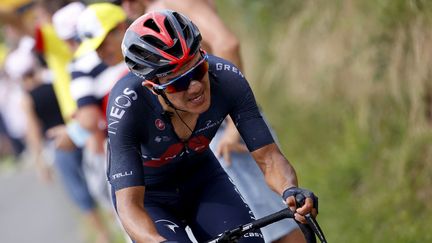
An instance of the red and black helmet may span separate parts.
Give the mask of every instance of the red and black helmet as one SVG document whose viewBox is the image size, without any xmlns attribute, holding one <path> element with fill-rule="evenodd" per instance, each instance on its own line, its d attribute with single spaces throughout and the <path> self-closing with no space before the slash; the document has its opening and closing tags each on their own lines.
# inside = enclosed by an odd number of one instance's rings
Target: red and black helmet
<svg viewBox="0 0 432 243">
<path fill-rule="evenodd" d="M 124 36 L 122 44 L 122 50 L 125 61 L 131 71 L 138 76 L 149 80 L 158 77 L 164 76 L 179 69 L 191 59 L 193 58 L 200 48 L 201 35 L 197 27 L 185 16 L 179 13 L 168 10 L 161 10 L 148 13 L 135 20 L 127 30 Z"/>
</svg>

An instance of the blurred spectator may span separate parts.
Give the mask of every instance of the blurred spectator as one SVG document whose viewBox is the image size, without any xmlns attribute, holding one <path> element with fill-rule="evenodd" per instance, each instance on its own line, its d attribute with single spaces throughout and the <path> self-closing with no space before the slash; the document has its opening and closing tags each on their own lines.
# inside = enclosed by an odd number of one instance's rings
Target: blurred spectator
<svg viewBox="0 0 432 243">
<path fill-rule="evenodd" d="M 13 153 L 12 150 L 10 142 L 10 139 L 7 133 L 7 131 L 2 117 L 0 112 L 0 161 L 9 156 Z"/>
<path fill-rule="evenodd" d="M 106 136 L 106 123 L 105 114 L 107 98 L 110 90 L 117 80 L 128 72 L 128 70 L 124 62 L 121 54 L 120 47 L 122 36 L 127 26 L 125 22 L 126 16 L 120 7 L 107 3 L 90 4 L 87 8 L 80 16 L 77 24 L 78 32 L 83 41 L 76 53 L 76 56 L 92 56 L 83 60 L 77 60 L 75 63 L 75 69 L 72 70 L 73 81 L 71 87 L 74 98 L 77 100 L 79 108 L 77 112 L 76 117 L 80 124 L 90 132 L 93 138 L 92 142 L 94 150 L 104 154 L 103 150 Z M 97 65 L 99 58 L 108 66 Z M 86 69 L 79 69 L 79 67 L 86 67 Z"/>
<path fill-rule="evenodd" d="M 55 11 L 72 1 L 64 0 L 51 1 L 45 0 L 39 0 L 32 11 L 33 11 L 33 20 L 27 21 L 27 25 L 31 27 L 36 41 L 35 50 L 42 60 L 53 74 L 54 80 L 53 84 L 63 117 L 66 123 L 70 121 L 74 112 L 76 111 L 76 103 L 71 96 L 69 87 L 71 78 L 67 68 L 68 63 L 73 59 L 73 52 L 68 48 L 67 44 L 58 37 L 52 25 L 51 18 Z"/>
<path fill-rule="evenodd" d="M 78 108 L 74 115 L 77 123 L 68 126 L 69 133 L 77 146 L 84 148 L 85 174 L 91 192 L 105 208 L 109 210 L 114 215 L 113 207 L 110 199 L 109 186 L 106 179 L 105 161 L 106 157 L 104 148 L 105 132 L 106 123 L 104 117 L 100 116 L 102 102 L 104 97 L 109 91 L 119 70 L 111 67 L 102 62 L 95 51 L 77 53 L 77 48 L 81 45 L 81 40 L 78 34 L 77 27 L 77 23 L 86 8 L 81 2 L 73 2 L 58 10 L 53 16 L 53 24 L 57 34 L 61 39 L 67 43 L 71 52 L 75 53 L 75 58 L 68 64 L 68 70 L 71 76 L 70 91 L 74 100 L 77 104 Z"/>
<path fill-rule="evenodd" d="M 31 60 L 25 60 L 18 65 L 15 60 L 20 58 L 27 52 L 31 51 L 33 41 L 29 38 L 24 38 L 16 42 L 19 45 L 7 55 L 4 64 L 4 74 L 1 82 L 0 95 L 0 112 L 2 116 L 6 133 L 9 138 L 16 158 L 18 158 L 25 148 L 24 143 L 24 138 L 26 130 L 26 120 L 24 114 L 21 110 L 20 104 L 23 93 L 19 85 L 20 77 L 25 73 L 25 67 L 31 65 Z M 13 33 L 10 30 L 9 33 Z"/>
<path fill-rule="evenodd" d="M 108 232 L 102 223 L 102 219 L 98 213 L 95 201 L 89 192 L 83 171 L 82 163 L 82 151 L 79 149 L 64 150 L 50 145 L 50 141 L 47 136 L 48 130 L 53 128 L 65 130 L 64 121 L 62 117 L 52 84 L 49 80 L 45 80 L 46 76 L 43 69 L 37 69 L 34 65 L 23 77 L 23 85 L 28 93 L 24 100 L 23 104 L 28 118 L 28 133 L 27 140 L 34 162 L 37 166 L 40 177 L 46 181 L 51 180 L 51 175 L 46 163 L 50 158 L 45 155 L 44 150 L 50 150 L 54 149 L 54 165 L 70 197 L 79 208 L 83 214 L 84 218 L 95 231 L 98 237 L 98 242 L 108 242 Z"/>
<path fill-rule="evenodd" d="M 78 108 L 74 116 L 78 123 L 69 128 L 70 134 L 75 143 L 81 147 L 85 147 L 86 175 L 93 193 L 103 200 L 105 206 L 112 208 L 108 191 L 108 184 L 106 180 L 105 167 L 105 159 L 104 142 L 106 135 L 106 124 L 104 116 L 102 114 L 104 96 L 106 96 L 118 76 L 119 68 L 109 67 L 102 62 L 94 50 L 89 52 L 85 51 L 75 55 L 76 57 L 69 65 L 69 71 L 72 77 L 70 88 L 71 93 L 78 106 Z M 59 35 L 69 44 L 70 51 L 76 53 L 78 47 L 80 43 L 76 27 L 76 22 L 82 18 L 79 13 L 84 11 L 84 6 L 76 2 L 68 5 L 63 8 L 53 16 L 54 26 Z M 120 67 L 120 72 L 124 71 L 126 67 Z M 75 23 L 71 22 L 73 19 Z"/>
<path fill-rule="evenodd" d="M 51 24 L 51 13 L 68 1 L 39 1 L 29 5 L 24 9 L 20 8 L 15 11 L 15 18 L 21 19 L 21 25 L 11 19 L 14 29 L 18 32 L 17 37 L 23 40 L 31 40 L 30 46 L 21 56 L 15 55 L 10 65 L 5 64 L 5 69 L 18 78 L 28 94 L 24 96 L 23 105 L 26 112 L 19 112 L 19 114 L 28 116 L 28 127 L 27 140 L 30 151 L 41 176 L 45 180 L 50 180 L 50 174 L 46 161 L 49 160 L 44 152 L 45 148 L 54 150 L 54 164 L 65 187 L 70 197 L 83 213 L 84 218 L 95 231 L 97 242 L 109 242 L 108 229 L 104 226 L 102 218 L 99 214 L 93 197 L 90 193 L 84 176 L 81 149 L 77 149 L 70 139 L 64 122 L 69 121 L 76 107 L 68 89 L 70 77 L 67 71 L 67 63 L 72 59 L 72 53 L 64 42 L 57 37 Z M 47 65 L 49 69 L 45 69 L 37 65 L 31 53 L 31 49 L 35 49 L 42 64 Z M 30 37 L 21 38 L 26 35 L 34 35 L 36 42 Z M 55 145 L 47 147 L 45 143 Z M 15 110 L 14 115 L 18 113 Z"/>
<path fill-rule="evenodd" d="M 0 136 L 0 159 L 4 157 L 11 156 L 15 157 L 15 161 L 18 161 L 20 156 L 24 149 L 24 146 L 21 135 L 19 138 L 13 137 L 8 126 L 7 125 L 4 117 L 10 118 L 10 113 L 7 113 L 3 107 L 7 107 L 10 105 L 10 101 L 5 101 L 9 96 L 4 95 L 9 88 L 8 81 L 0 77 Z M 14 92 L 15 88 L 11 91 Z M 12 117 L 10 120 L 14 118 Z M 10 121 L 9 124 L 10 126 Z"/>
</svg>

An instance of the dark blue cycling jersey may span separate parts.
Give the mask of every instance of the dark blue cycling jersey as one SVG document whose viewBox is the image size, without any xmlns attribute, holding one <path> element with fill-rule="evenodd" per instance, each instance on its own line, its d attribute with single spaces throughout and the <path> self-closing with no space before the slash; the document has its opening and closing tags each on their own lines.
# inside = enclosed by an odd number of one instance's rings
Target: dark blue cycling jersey
<svg viewBox="0 0 432 243">
<path fill-rule="evenodd" d="M 184 228 L 189 225 L 198 242 L 204 242 L 228 229 L 250 222 L 254 218 L 252 213 L 241 197 L 210 149 L 209 144 L 225 117 L 229 114 L 232 118 L 251 152 L 266 145 L 273 143 L 273 139 L 259 112 L 252 92 L 242 73 L 228 61 L 209 55 L 209 71 L 211 102 L 209 109 L 200 115 L 190 138 L 185 141 L 180 140 L 156 96 L 142 84 L 142 80 L 131 73 L 118 82 L 111 91 L 107 112 L 109 143 L 109 161 L 108 172 L 109 180 L 115 191 L 132 186 L 146 186 L 144 205 L 160 234 L 169 240 L 180 242 L 190 242 Z M 262 235 L 259 230 L 244 236 L 240 243 L 264 243 Z M 114 206 L 116 206 L 115 194 L 113 194 Z"/>
<path fill-rule="evenodd" d="M 110 147 L 109 179 L 115 190 L 133 186 L 141 186 L 155 184 L 170 180 L 197 167 L 205 166 L 209 151 L 208 145 L 225 117 L 229 114 L 236 125 L 249 150 L 253 151 L 273 142 L 273 138 L 261 116 L 249 85 L 243 75 L 234 65 L 223 59 L 209 55 L 209 71 L 211 95 L 211 104 L 209 109 L 200 115 L 190 138 L 186 141 L 180 141 L 156 96 L 141 84 L 143 80 L 131 74 L 118 81 L 111 91 L 107 111 L 108 131 Z"/>
</svg>

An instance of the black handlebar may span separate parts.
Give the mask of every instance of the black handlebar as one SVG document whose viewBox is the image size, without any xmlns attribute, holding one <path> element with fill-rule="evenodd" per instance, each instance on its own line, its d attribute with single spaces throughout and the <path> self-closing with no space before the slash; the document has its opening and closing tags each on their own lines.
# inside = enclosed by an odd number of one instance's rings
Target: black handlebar
<svg viewBox="0 0 432 243">
<path fill-rule="evenodd" d="M 259 229 L 268 225 L 286 218 L 294 218 L 294 213 L 288 208 L 283 209 L 277 212 L 243 225 L 241 225 L 234 229 L 228 230 L 221 234 L 217 237 L 207 242 L 208 243 L 234 243 L 238 241 L 243 235 L 254 230 Z M 322 243 L 327 243 L 323 233 L 316 220 L 308 213 L 305 217 L 308 223 L 312 228 L 314 232 L 318 237 Z"/>
<path fill-rule="evenodd" d="M 258 229 L 264 227 L 268 225 L 286 218 L 294 218 L 294 213 L 288 208 L 287 208 L 277 212 L 264 217 L 256 220 L 246 225 L 249 225 L 255 229 Z"/>
</svg>

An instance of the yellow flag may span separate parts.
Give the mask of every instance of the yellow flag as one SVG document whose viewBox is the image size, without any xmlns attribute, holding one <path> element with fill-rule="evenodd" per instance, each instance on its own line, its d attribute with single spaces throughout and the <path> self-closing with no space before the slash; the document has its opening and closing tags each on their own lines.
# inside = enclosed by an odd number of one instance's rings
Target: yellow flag
<svg viewBox="0 0 432 243">
<path fill-rule="evenodd" d="M 71 119 L 72 115 L 76 110 L 77 106 L 71 95 L 70 86 L 71 77 L 68 68 L 68 64 L 72 61 L 73 54 L 65 42 L 58 38 L 52 25 L 46 23 L 41 29 L 44 48 L 44 56 L 49 69 L 54 73 L 54 79 L 53 86 L 58 100 L 63 117 L 66 123 Z"/>
</svg>

